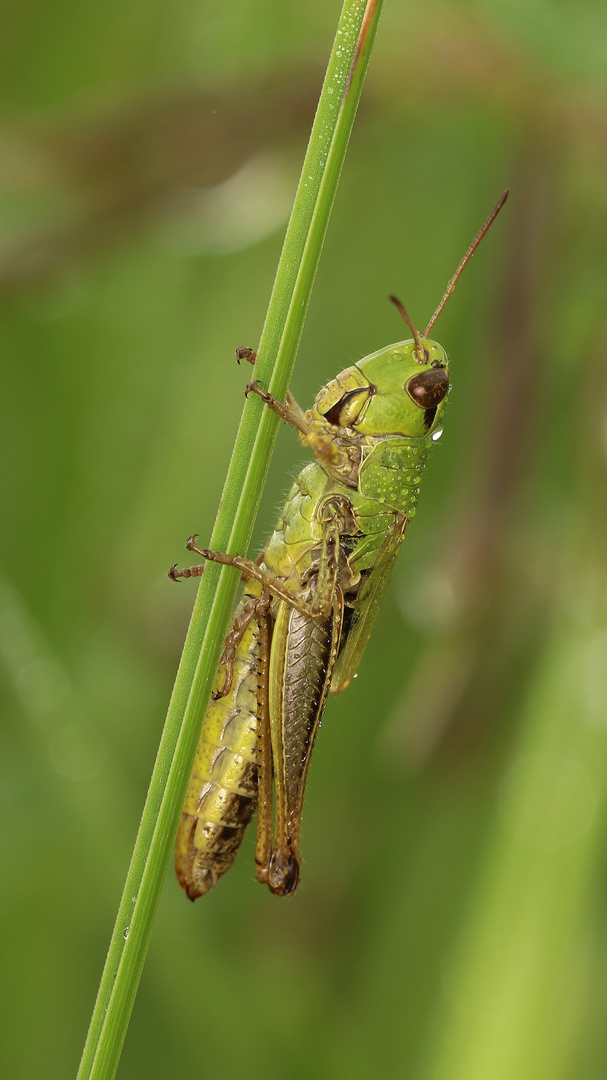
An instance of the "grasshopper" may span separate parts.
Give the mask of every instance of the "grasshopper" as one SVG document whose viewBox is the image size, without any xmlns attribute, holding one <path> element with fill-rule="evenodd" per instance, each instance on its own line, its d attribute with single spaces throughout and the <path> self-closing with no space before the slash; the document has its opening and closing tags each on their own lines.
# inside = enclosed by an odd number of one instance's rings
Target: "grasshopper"
<svg viewBox="0 0 607 1080">
<path fill-rule="evenodd" d="M 506 200 L 506 190 L 462 259 L 423 335 L 419 333 L 397 296 L 391 297 L 414 336 L 371 354 L 343 371 L 319 392 L 311 409 L 304 412 L 289 393 L 283 404 L 253 381 L 246 387 L 297 430 L 302 444 L 312 450 L 315 457 L 296 478 L 269 543 L 256 561 L 200 548 L 192 535 L 186 545 L 203 559 L 231 565 L 239 571 L 246 585 L 224 648 L 204 724 L 177 837 L 176 866 L 178 879 L 192 901 L 210 890 L 232 864 L 257 805 L 256 878 L 278 896 L 292 894 L 298 885 L 300 866 L 300 835 L 304 794 L 312 751 L 329 690 L 339 695 L 355 676 L 408 523 L 416 511 L 423 472 L 433 442 L 439 437 L 450 383 L 447 355 L 441 346 L 427 337 L 465 267 Z M 169 573 L 174 580 L 202 575 L 205 563 Z M 254 362 L 257 354 L 242 347 L 236 357 Z"/>
</svg>

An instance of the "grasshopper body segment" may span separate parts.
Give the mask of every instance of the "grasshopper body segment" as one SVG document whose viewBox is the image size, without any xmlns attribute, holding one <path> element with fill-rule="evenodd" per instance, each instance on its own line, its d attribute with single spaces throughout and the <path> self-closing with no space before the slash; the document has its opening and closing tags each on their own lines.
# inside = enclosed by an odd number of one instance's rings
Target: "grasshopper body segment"
<svg viewBox="0 0 607 1080">
<path fill-rule="evenodd" d="M 301 441 L 315 451 L 315 458 L 296 478 L 273 534 L 257 564 L 235 561 L 247 583 L 220 666 L 207 715 L 178 835 L 176 859 L 178 878 L 192 900 L 208 891 L 232 863 L 257 802 L 261 771 L 274 776 L 274 797 L 260 799 L 256 861 L 258 878 L 279 896 L 294 892 L 299 875 L 301 822 L 305 785 L 313 746 L 329 689 L 341 693 L 356 673 L 409 518 L 415 514 L 423 470 L 441 419 L 449 386 L 446 355 L 439 344 L 425 340 L 423 361 L 416 359 L 414 341 L 402 341 L 345 370 L 320 391 L 311 409 L 304 413 L 291 402 L 280 413 L 299 427 Z M 260 628 L 267 620 L 270 652 L 266 661 Z M 180 574 L 187 577 L 203 570 L 197 566 Z M 208 557 L 230 558 L 192 547 Z M 240 638 L 236 628 L 250 616 Z M 232 670 L 226 687 L 225 668 Z"/>
<path fill-rule="evenodd" d="M 272 536 L 257 561 L 198 548 L 191 537 L 187 546 L 205 559 L 231 565 L 239 570 L 246 586 L 224 649 L 203 729 L 177 839 L 176 864 L 178 878 L 191 900 L 209 891 L 231 865 L 257 805 L 256 878 L 279 896 L 294 892 L 299 878 L 302 807 L 311 755 L 329 690 L 342 693 L 357 672 L 409 520 L 415 515 L 423 473 L 432 444 L 440 434 L 450 382 L 447 357 L 441 346 L 427 337 L 464 268 L 507 198 L 505 192 L 462 259 L 423 335 L 416 328 L 398 298 L 392 297 L 414 337 L 388 346 L 342 371 L 321 390 L 307 413 L 288 394 L 286 403 L 279 402 L 254 381 L 247 388 L 298 430 L 301 441 L 315 456 L 296 478 Z M 204 564 L 169 573 L 174 579 L 201 575 Z M 237 358 L 255 362 L 254 350 L 237 349 Z"/>
<path fill-rule="evenodd" d="M 258 786 L 258 675 L 260 647 L 259 623 L 252 618 L 236 650 L 231 687 L 227 695 L 212 698 L 205 720 L 204 737 L 200 740 L 184 806 L 176 845 L 175 860 L 178 878 L 190 897 L 194 898 L 209 891 L 232 864 L 256 805 Z M 220 665 L 214 685 L 214 695 L 221 691 L 224 675 Z M 235 617 L 241 614 L 246 600 L 242 600 Z M 256 583 L 252 583 L 251 593 L 256 589 Z"/>
</svg>

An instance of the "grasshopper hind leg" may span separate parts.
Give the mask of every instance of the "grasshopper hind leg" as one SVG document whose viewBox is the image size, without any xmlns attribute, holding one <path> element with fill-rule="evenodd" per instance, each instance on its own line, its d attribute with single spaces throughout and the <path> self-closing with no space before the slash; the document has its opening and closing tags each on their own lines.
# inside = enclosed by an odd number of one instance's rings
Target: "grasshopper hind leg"
<svg viewBox="0 0 607 1080">
<path fill-rule="evenodd" d="M 257 882 L 268 885 L 268 872 L 273 840 L 273 769 L 269 707 L 269 667 L 272 631 L 272 620 L 269 612 L 270 604 L 269 596 L 264 589 L 263 600 L 259 612 L 259 647 L 258 680 L 257 715 L 259 728 L 258 759 L 258 813 L 255 857 Z"/>
<path fill-rule="evenodd" d="M 238 647 L 248 627 L 251 620 L 256 614 L 260 599 L 254 596 L 245 596 L 243 600 L 241 607 L 234 620 L 233 627 L 226 638 L 219 665 L 224 671 L 224 681 L 221 688 L 213 689 L 212 699 L 217 700 L 228 695 L 232 687 L 234 674 L 234 664 Z"/>
</svg>

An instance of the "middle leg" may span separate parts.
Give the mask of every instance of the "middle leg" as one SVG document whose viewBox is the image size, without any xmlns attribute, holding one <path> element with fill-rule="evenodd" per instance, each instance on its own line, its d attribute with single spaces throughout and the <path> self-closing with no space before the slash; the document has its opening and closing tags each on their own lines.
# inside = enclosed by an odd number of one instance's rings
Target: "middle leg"
<svg viewBox="0 0 607 1080">
<path fill-rule="evenodd" d="M 315 619 L 327 617 L 330 611 L 330 602 L 323 597 L 315 597 L 309 602 L 301 599 L 292 593 L 281 580 L 259 566 L 257 562 L 237 556 L 200 548 L 195 543 L 196 536 L 191 536 L 186 543 L 187 549 L 198 554 L 206 560 L 232 566 L 239 570 L 244 580 L 257 580 L 275 597 L 284 601 L 302 614 Z M 169 572 L 169 576 L 176 581 L 180 578 L 203 576 L 204 564 L 177 570 L 175 564 Z"/>
</svg>

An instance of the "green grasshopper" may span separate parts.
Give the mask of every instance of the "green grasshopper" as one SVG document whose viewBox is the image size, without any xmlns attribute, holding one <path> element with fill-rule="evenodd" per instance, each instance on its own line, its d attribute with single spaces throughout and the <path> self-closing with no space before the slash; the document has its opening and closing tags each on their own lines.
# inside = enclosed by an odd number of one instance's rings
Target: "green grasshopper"
<svg viewBox="0 0 607 1080">
<path fill-rule="evenodd" d="M 204 724 L 177 837 L 176 866 L 178 879 L 192 901 L 210 890 L 232 864 L 257 805 L 256 878 L 278 896 L 293 894 L 299 879 L 301 822 L 305 787 L 313 746 L 329 691 L 341 693 L 356 674 L 409 520 L 414 516 L 424 468 L 433 442 L 439 437 L 450 384 L 446 351 L 427 337 L 464 268 L 507 199 L 506 190 L 463 258 L 422 336 L 398 299 L 391 296 L 414 336 L 372 354 L 342 372 L 319 392 L 311 409 L 304 413 L 289 393 L 284 405 L 253 381 L 246 387 L 299 432 L 300 441 L 314 452 L 314 460 L 297 476 L 267 547 L 256 561 L 203 549 L 190 536 L 186 547 L 204 559 L 230 565 L 238 569 L 246 585 L 224 648 Z M 203 574 L 204 564 L 180 570 L 174 565 L 169 574 L 174 580 Z M 257 354 L 243 347 L 236 357 L 254 362 Z"/>
</svg>

